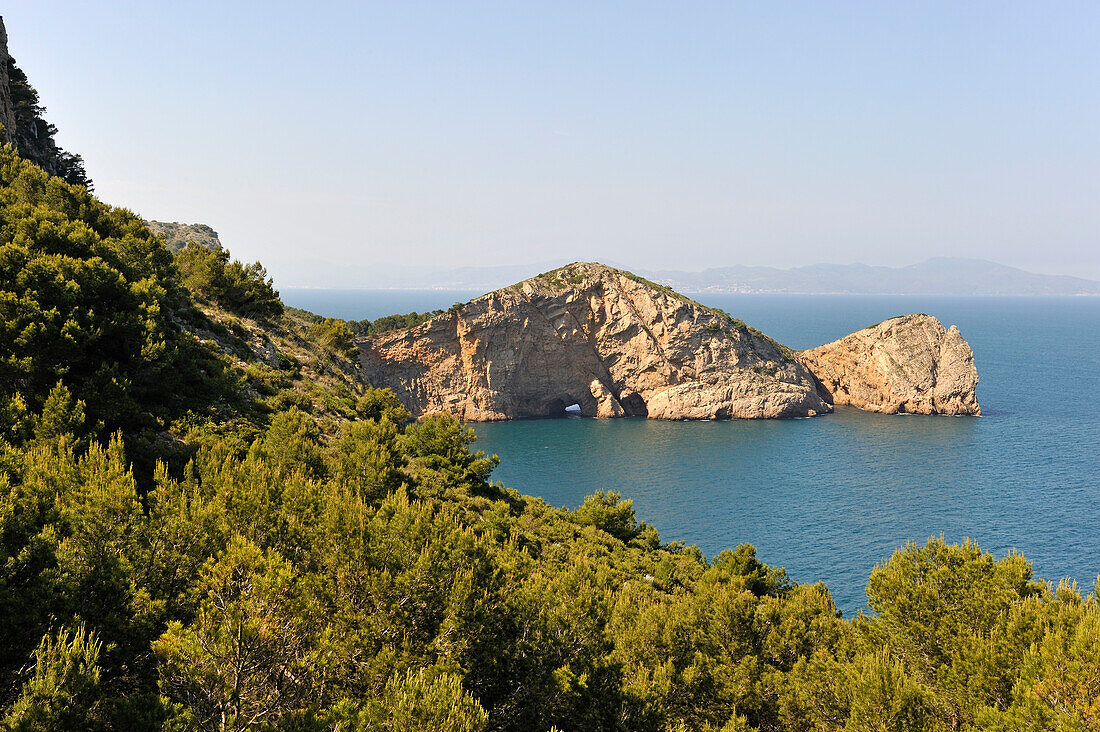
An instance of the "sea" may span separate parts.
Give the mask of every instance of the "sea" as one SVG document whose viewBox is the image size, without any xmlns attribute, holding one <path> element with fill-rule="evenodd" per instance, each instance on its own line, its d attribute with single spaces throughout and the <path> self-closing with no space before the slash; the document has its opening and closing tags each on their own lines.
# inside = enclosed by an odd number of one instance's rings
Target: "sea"
<svg viewBox="0 0 1100 732">
<path fill-rule="evenodd" d="M 1055 584 L 1064 577 L 1077 582 L 1083 592 L 1093 592 L 1100 575 L 1100 298 L 1078 297 L 817 296 L 700 294 L 693 298 L 724 310 L 797 350 L 818 345 L 898 314 L 920 312 L 958 326 L 975 353 L 982 417 L 878 415 L 847 408 L 814 419 L 705 422 L 666 422 L 642 419 L 601 420 L 573 417 L 475 425 L 479 448 L 502 458 L 493 478 L 556 506 L 577 507 L 593 491 L 615 491 L 632 500 L 637 518 L 658 528 L 663 540 L 697 545 L 708 557 L 743 543 L 755 545 L 758 557 L 800 583 L 825 582 L 845 617 L 868 611 L 865 590 L 871 570 L 901 547 L 941 536 L 952 543 L 971 539 L 998 558 L 1015 550 L 1031 561 L 1036 575 Z M 331 317 L 373 319 L 386 314 L 444 308 L 479 294 L 461 291 L 284 290 L 286 303 Z"/>
</svg>

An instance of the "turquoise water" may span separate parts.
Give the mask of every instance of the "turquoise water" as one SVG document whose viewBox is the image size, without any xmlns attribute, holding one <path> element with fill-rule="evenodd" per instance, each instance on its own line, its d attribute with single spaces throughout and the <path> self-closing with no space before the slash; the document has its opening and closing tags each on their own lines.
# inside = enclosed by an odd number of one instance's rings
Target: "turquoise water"
<svg viewBox="0 0 1100 732">
<path fill-rule="evenodd" d="M 480 448 L 502 457 L 495 479 L 556 505 L 574 507 L 595 490 L 615 490 L 634 500 L 637 517 L 655 525 L 665 540 L 682 540 L 712 554 L 745 541 L 754 544 L 762 561 L 782 567 L 798 582 L 825 581 L 846 616 L 866 606 L 864 590 L 871 568 L 907 542 L 942 534 L 951 542 L 970 537 L 999 557 L 1015 547 L 1032 561 L 1037 574 L 1052 581 L 1068 575 L 1090 588 L 1100 572 L 1100 424 L 1095 401 L 1100 392 L 1100 298 L 992 298 L 702 295 L 696 299 L 724 309 L 796 349 L 816 345 L 896 314 L 925 311 L 959 327 L 973 348 L 980 379 L 978 395 L 985 417 L 969 418 L 876 415 L 849 409 L 809 420 L 676 423 L 643 420 L 562 419 L 476 425 Z M 356 306 L 352 296 L 326 303 L 321 291 L 313 291 L 312 310 L 342 317 L 376 317 L 387 312 L 385 296 Z M 469 297 L 467 293 L 438 293 L 418 310 Z"/>
</svg>

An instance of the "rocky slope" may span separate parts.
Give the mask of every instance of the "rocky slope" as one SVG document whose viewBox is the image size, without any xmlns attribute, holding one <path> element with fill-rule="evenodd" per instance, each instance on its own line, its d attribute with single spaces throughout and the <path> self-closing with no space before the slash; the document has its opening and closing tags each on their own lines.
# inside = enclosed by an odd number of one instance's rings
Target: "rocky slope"
<svg viewBox="0 0 1100 732">
<path fill-rule="evenodd" d="M 146 220 L 146 225 L 155 233 L 162 236 L 168 249 L 174 253 L 183 249 L 188 243 L 192 242 L 216 251 L 221 251 L 222 247 L 218 233 L 209 226 L 201 223 L 187 224 Z"/>
<path fill-rule="evenodd" d="M 819 382 L 823 396 L 833 405 L 850 405 L 866 410 L 885 413 L 980 415 L 980 408 L 974 392 L 978 379 L 971 350 L 955 325 L 947 329 L 934 317 L 922 314 L 896 317 L 851 334 L 837 341 L 798 353 L 796 358 L 813 373 Z"/>
<path fill-rule="evenodd" d="M 391 387 L 416 416 L 444 410 L 466 420 L 478 421 L 561 415 L 569 405 L 578 404 L 582 415 L 608 417 L 641 415 L 666 419 L 762 418 L 812 416 L 831 410 L 816 390 L 812 376 L 785 348 L 733 318 L 628 273 L 600 265 L 577 263 L 486 295 L 413 328 L 360 340 L 364 376 L 372 385 Z"/>
<path fill-rule="evenodd" d="M 9 55 L 8 50 L 6 28 L 2 17 L 0 17 L 0 141 L 7 144 L 14 144 L 16 128 L 14 100 L 12 98 L 8 66 Z"/>
</svg>

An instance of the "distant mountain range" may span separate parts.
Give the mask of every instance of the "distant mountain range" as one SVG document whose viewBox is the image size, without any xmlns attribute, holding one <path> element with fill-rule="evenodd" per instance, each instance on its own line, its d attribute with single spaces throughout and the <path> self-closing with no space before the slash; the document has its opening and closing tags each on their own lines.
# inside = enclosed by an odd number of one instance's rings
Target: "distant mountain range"
<svg viewBox="0 0 1100 732">
<path fill-rule="evenodd" d="M 882 266 L 819 264 L 787 269 L 741 266 L 708 269 L 701 272 L 658 271 L 645 273 L 649 278 L 684 292 L 823 294 L 985 295 L 1100 295 L 1100 282 L 1071 276 L 1037 274 L 985 260 L 962 258 L 933 258 L 917 264 L 896 268 Z"/>
<path fill-rule="evenodd" d="M 940 257 L 900 268 L 859 264 L 816 264 L 786 269 L 741 265 L 708 269 L 698 272 L 638 269 L 627 263 L 603 262 L 624 269 L 684 293 L 726 293 L 924 295 L 1100 295 L 1100 281 L 1070 276 L 1039 274 L 981 259 Z M 279 287 L 329 289 L 462 290 L 487 293 L 570 263 L 562 259 L 519 265 L 445 267 L 379 264 L 367 266 L 309 260 L 284 263 L 265 261 Z M 155 232 L 164 236 L 169 248 L 176 252 L 190 241 L 218 250 L 222 248 L 217 232 L 207 225 L 146 221 Z"/>
<path fill-rule="evenodd" d="M 873 294 L 944 295 L 1100 295 L 1100 282 L 1071 276 L 1038 274 L 984 260 L 961 258 L 937 258 L 899 268 L 881 266 L 820 264 L 784 269 L 769 267 L 741 266 L 713 268 L 698 272 L 636 269 L 627 263 L 610 263 L 685 293 Z M 271 266 L 279 286 L 363 289 L 445 289 L 489 292 L 568 263 L 563 260 L 553 260 L 526 265 L 494 266 L 468 266 L 457 268 L 380 265 L 360 267 L 316 261 L 299 263 L 285 269 L 289 277 L 280 276 L 284 268 Z"/>
<path fill-rule="evenodd" d="M 279 287 L 339 289 L 454 290 L 488 292 L 527 279 L 542 272 L 552 270 L 569 263 L 565 260 L 553 260 L 524 265 L 466 266 L 455 268 L 446 267 L 378 264 L 369 266 L 341 264 L 318 260 L 308 260 L 289 263 L 264 261 Z"/>
</svg>

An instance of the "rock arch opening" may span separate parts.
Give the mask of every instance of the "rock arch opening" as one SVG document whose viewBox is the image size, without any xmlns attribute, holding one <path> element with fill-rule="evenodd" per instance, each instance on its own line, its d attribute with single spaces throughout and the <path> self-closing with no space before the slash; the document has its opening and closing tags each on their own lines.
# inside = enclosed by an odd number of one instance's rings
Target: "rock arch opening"
<svg viewBox="0 0 1100 732">
<path fill-rule="evenodd" d="M 543 416 L 551 418 L 559 418 L 589 416 L 585 414 L 581 401 L 567 394 L 560 397 L 554 398 L 546 402 L 546 407 L 543 412 Z"/>
</svg>

